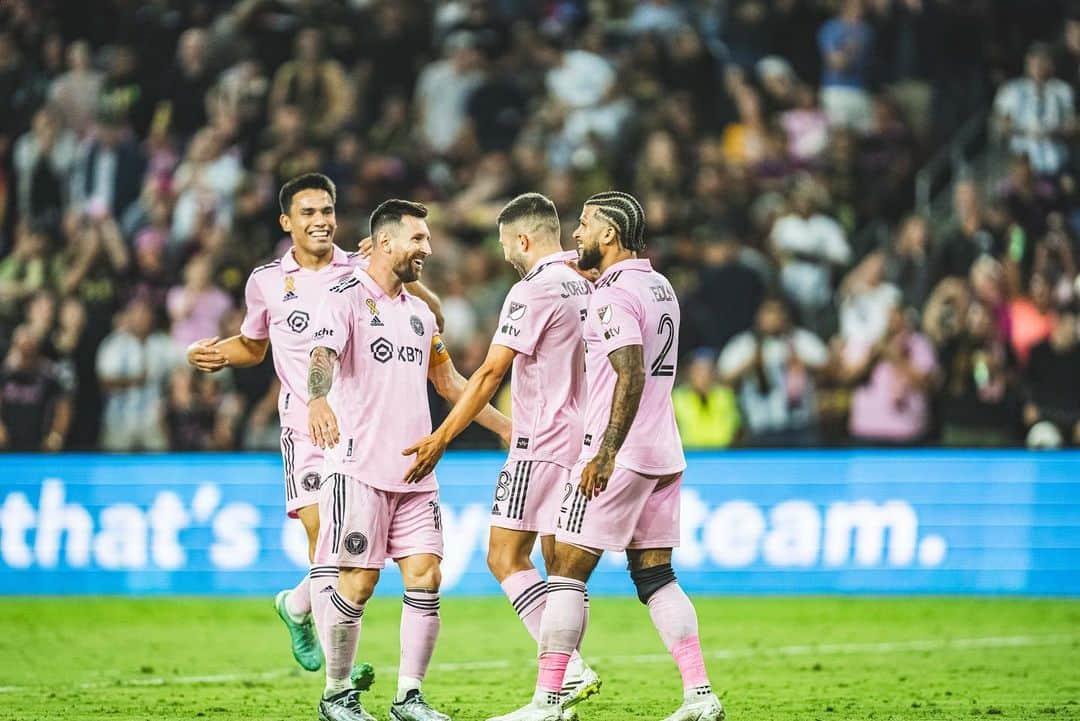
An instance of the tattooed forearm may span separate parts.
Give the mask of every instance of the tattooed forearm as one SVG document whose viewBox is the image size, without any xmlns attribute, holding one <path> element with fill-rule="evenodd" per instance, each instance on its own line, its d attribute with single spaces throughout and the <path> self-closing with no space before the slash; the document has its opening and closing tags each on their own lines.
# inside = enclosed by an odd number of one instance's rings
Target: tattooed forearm
<svg viewBox="0 0 1080 721">
<path fill-rule="evenodd" d="M 618 453 L 624 442 L 636 415 L 643 390 L 645 377 L 642 345 L 621 347 L 607 356 L 617 375 L 617 379 L 613 394 L 612 405 L 609 422 L 601 442 L 600 451 L 613 457 Z"/>
<path fill-rule="evenodd" d="M 333 364 L 337 354 L 327 347 L 318 347 L 311 353 L 308 380 L 309 401 L 324 397 L 328 394 L 332 384 L 333 374 Z"/>
</svg>

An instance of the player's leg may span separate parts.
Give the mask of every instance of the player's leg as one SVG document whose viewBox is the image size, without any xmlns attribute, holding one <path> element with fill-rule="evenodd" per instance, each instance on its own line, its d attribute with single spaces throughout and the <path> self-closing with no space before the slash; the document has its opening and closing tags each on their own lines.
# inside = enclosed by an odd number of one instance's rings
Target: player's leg
<svg viewBox="0 0 1080 721">
<path fill-rule="evenodd" d="M 390 501 L 387 494 L 341 474 L 333 474 L 327 478 L 319 509 L 324 522 L 320 530 L 314 559 L 317 565 L 336 565 L 339 571 L 336 590 L 331 591 L 322 625 L 325 639 L 326 684 L 319 706 L 319 716 L 326 721 L 370 721 L 375 718 L 363 710 L 352 675 L 365 605 L 374 591 L 385 557 Z"/>
<path fill-rule="evenodd" d="M 507 529 L 492 524 L 489 532 L 488 567 L 500 585 L 525 628 L 535 640 L 539 639 L 540 620 L 546 599 L 546 582 L 531 562 L 530 555 L 535 544 L 536 532 Z"/>
<path fill-rule="evenodd" d="M 305 434 L 290 428 L 282 428 L 281 441 L 286 497 L 286 512 L 290 517 L 299 519 L 303 525 L 308 539 L 309 562 L 313 559 L 314 547 L 319 531 L 319 501 L 320 471 L 323 459 L 322 452 Z M 294 588 L 280 591 L 275 598 L 275 606 L 290 635 L 294 657 L 301 666 L 310 671 L 318 670 L 324 661 L 316 628 L 317 618 L 312 614 L 313 602 L 310 576 L 315 569 L 310 569 Z M 334 573 L 326 569 L 318 569 L 319 583 L 323 583 Z"/>
<path fill-rule="evenodd" d="M 630 573 L 640 601 L 647 606 L 653 623 L 679 669 L 683 682 L 684 696 L 683 705 L 665 721 L 720 721 L 725 717 L 722 705 L 713 692 L 706 672 L 698 630 L 698 621 L 693 604 L 678 584 L 671 562 L 673 548 L 679 542 L 679 497 L 681 474 L 659 479 L 655 490 L 650 494 L 636 526 L 630 546 L 627 550 Z"/>
<path fill-rule="evenodd" d="M 390 709 L 390 716 L 397 721 L 449 721 L 449 717 L 431 707 L 423 696 L 421 689 L 437 640 L 441 624 L 440 610 L 441 562 L 443 547 L 441 516 L 437 491 L 395 494 L 388 538 L 388 552 L 397 562 L 401 571 L 404 589 L 400 630 L 400 657 L 397 693 Z"/>
</svg>

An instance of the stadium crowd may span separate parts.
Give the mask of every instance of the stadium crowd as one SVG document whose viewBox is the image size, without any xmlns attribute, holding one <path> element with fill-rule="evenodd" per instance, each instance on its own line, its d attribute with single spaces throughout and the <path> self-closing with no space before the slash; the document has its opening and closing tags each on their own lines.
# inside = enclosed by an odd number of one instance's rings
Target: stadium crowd
<svg viewBox="0 0 1080 721">
<path fill-rule="evenodd" d="M 847 445 L 1080 445 L 1080 346 L 1076 337 L 1080 224 L 1074 97 L 1080 75 L 1080 10 L 1058 0 L 1000 3 L 989 0 L 547 0 L 239 0 L 118 0 L 80 5 L 51 0 L 5 0 L 0 11 L 0 445 L 5 449 L 211 450 L 278 447 L 272 365 L 199 375 L 184 363 L 184 348 L 195 339 L 235 334 L 243 317 L 243 286 L 251 268 L 285 252 L 275 199 L 280 183 L 301 172 L 322 171 L 338 184 L 338 243 L 351 251 L 366 233 L 366 214 L 386 197 L 410 198 L 430 205 L 435 249 L 423 278 L 441 297 L 448 345 L 466 376 L 480 363 L 513 272 L 501 257 L 493 221 L 505 201 L 523 191 L 545 192 L 564 215 L 565 248 L 584 196 L 612 187 L 634 192 L 647 210 L 650 258 L 672 281 L 683 303 L 681 379 L 674 402 L 687 447 Z M 942 224 L 912 213 L 912 174 L 967 118 L 989 107 L 993 150 L 1010 155 L 1005 174 L 955 182 L 952 217 Z M 889 224 L 892 238 L 880 246 L 858 231 L 874 220 Z"/>
</svg>

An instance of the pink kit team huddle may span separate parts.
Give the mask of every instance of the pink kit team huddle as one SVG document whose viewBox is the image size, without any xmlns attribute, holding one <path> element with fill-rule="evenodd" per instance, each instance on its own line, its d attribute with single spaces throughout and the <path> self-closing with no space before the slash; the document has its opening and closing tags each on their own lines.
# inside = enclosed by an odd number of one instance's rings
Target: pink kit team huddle
<svg viewBox="0 0 1080 721">
<path fill-rule="evenodd" d="M 645 258 L 645 216 L 636 198 L 613 190 L 587 200 L 575 233 L 578 251 L 561 250 L 558 212 L 546 197 L 530 192 L 511 201 L 496 219 L 504 255 L 522 276 L 505 299 L 487 358 L 468 382 L 458 374 L 440 336 L 438 299 L 418 281 L 426 258 L 432 252 L 424 205 L 389 200 L 373 212 L 366 255 L 345 252 L 333 244 L 335 188 L 327 177 L 311 173 L 289 181 L 281 190 L 281 222 L 294 244 L 281 258 L 253 270 L 246 288 L 247 313 L 239 337 L 201 340 L 188 348 L 189 363 L 203 371 L 260 363 L 270 344 L 281 389 L 279 402 L 287 513 L 305 523 L 312 569 L 296 587 L 279 593 L 274 605 L 291 634 L 294 656 L 309 671 L 326 664 L 326 685 L 317 712 L 326 721 L 372 720 L 359 695 L 373 682 L 369 664 L 354 665 L 363 614 L 386 560 L 398 562 L 404 584 L 398 688 L 389 716 L 398 721 L 450 721 L 424 699 L 420 689 L 439 631 L 439 566 L 444 546 L 435 467 L 451 440 L 475 420 L 499 435 L 510 447 L 505 465 L 494 480 L 489 564 L 526 628 L 538 643 L 538 678 L 532 701 L 498 721 L 554 721 L 576 717 L 580 703 L 599 691 L 601 681 L 578 653 L 588 620 L 586 583 L 603 551 L 627 551 L 633 584 L 684 678 L 684 702 L 666 721 L 720 721 L 725 715 L 705 672 L 693 605 L 676 583 L 670 553 L 679 543 L 679 493 L 686 464 L 670 401 L 678 355 L 679 305 L 671 285 Z M 432 431 L 427 381 L 454 406 L 444 423 Z M 511 372 L 512 422 L 488 404 L 506 373 Z M 538 535 L 542 542 L 547 579 L 528 560 Z"/>
</svg>

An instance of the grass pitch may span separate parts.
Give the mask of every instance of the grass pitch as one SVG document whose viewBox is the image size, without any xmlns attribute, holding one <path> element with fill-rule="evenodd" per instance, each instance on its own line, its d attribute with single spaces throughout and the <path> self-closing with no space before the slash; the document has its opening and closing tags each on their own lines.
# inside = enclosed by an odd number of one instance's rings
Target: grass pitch
<svg viewBox="0 0 1080 721">
<path fill-rule="evenodd" d="M 696 599 L 709 673 L 732 721 L 774 721 L 1001 718 L 1020 719 L 1080 719 L 1080 602 L 1067 600 L 968 599 L 700 598 Z M 228 720 L 313 719 L 323 677 L 298 670 L 290 655 L 287 635 L 267 599 L 0 599 L 0 720 Z M 430 701 L 458 721 L 473 721 L 508 711 L 528 701 L 535 674 L 535 647 L 503 598 L 444 599 L 442 636 L 424 689 Z M 595 597 L 584 654 L 604 679 L 603 692 L 580 708 L 583 721 L 620 721 L 663 718 L 678 705 L 681 693 L 678 675 L 649 622 L 647 611 L 635 599 Z M 382 597 L 367 605 L 359 657 L 377 666 L 376 684 L 364 705 L 384 719 L 395 683 L 400 602 Z"/>
</svg>

